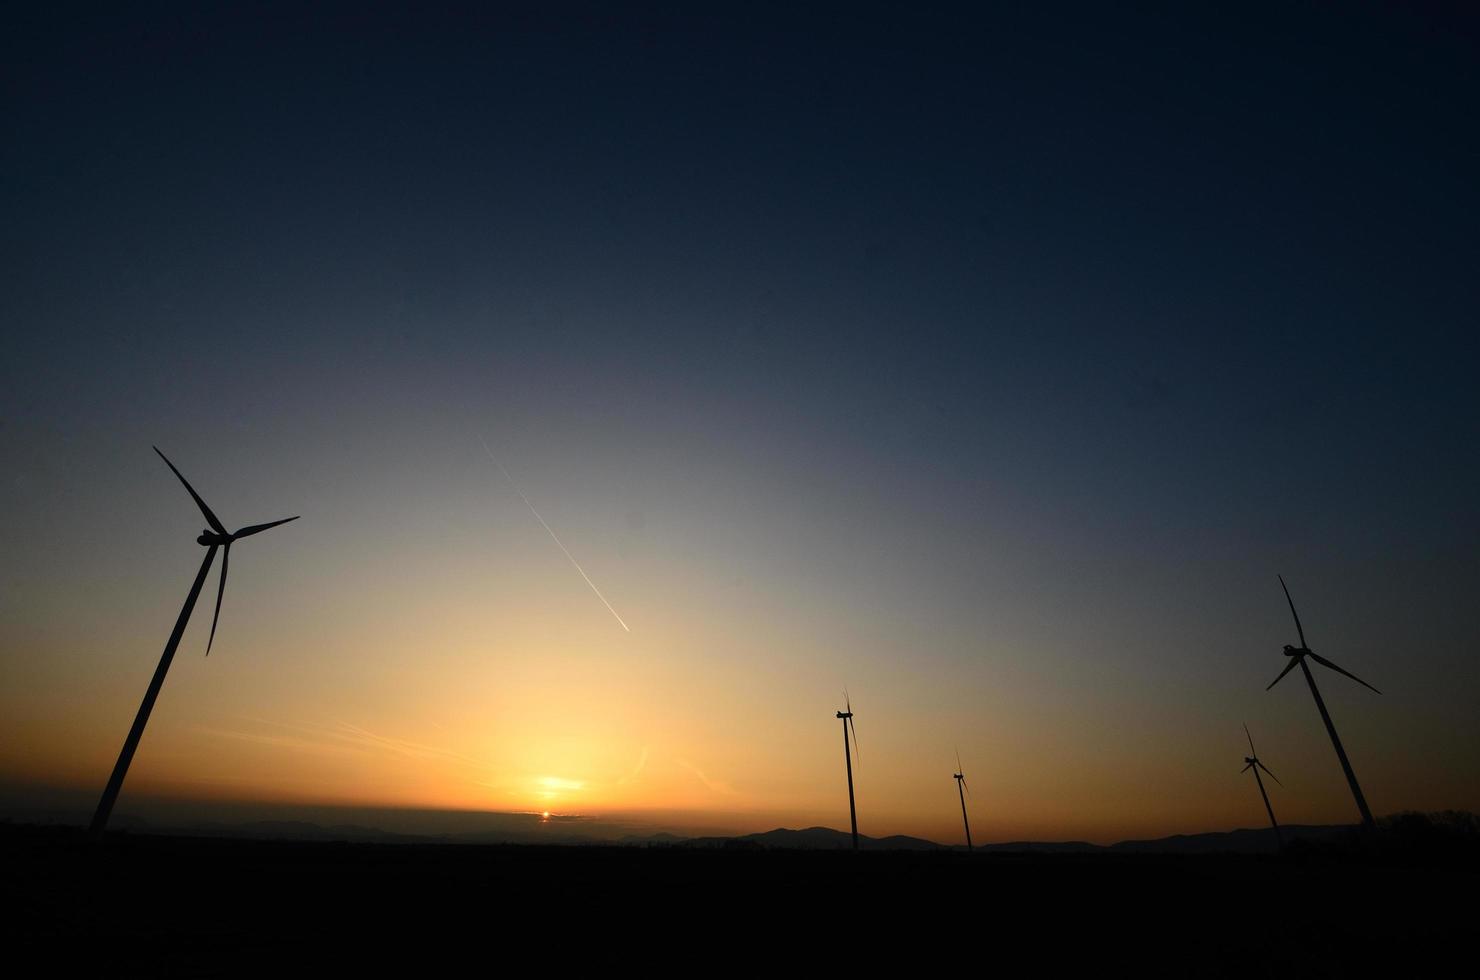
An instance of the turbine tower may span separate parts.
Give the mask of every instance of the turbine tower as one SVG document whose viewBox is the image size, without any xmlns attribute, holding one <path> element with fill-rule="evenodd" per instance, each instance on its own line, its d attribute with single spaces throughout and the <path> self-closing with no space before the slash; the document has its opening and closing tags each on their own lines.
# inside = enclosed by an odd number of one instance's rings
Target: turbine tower
<svg viewBox="0 0 1480 980">
<path fill-rule="evenodd" d="M 845 690 L 845 710 L 836 712 L 836 717 L 842 721 L 849 796 L 850 814 L 853 850 L 859 850 L 859 843 L 853 782 L 852 763 L 849 742 L 849 732 L 851 727 L 853 736 L 853 750 L 856 751 L 856 731 L 852 719 L 851 703 Z"/>
<path fill-rule="evenodd" d="M 1306 662 L 1308 658 L 1350 678 L 1380 694 L 1376 688 L 1328 660 L 1312 652 L 1306 644 L 1301 624 L 1286 585 L 1280 575 L 1280 581 L 1295 621 L 1301 644 L 1299 649 L 1285 644 L 1283 653 L 1291 659 L 1285 668 L 1265 690 L 1271 689 L 1298 664 L 1302 670 L 1334 747 L 1362 817 L 1364 827 L 1375 828 L 1374 820 L 1317 686 Z"/>
<path fill-rule="evenodd" d="M 222 550 L 223 562 L 207 655 L 213 642 L 222 602 L 229 561 L 229 548 L 234 541 L 296 519 L 296 516 L 267 523 L 247 526 L 230 533 L 174 465 L 155 447 L 156 451 L 178 478 L 199 508 L 210 526 L 197 537 L 197 542 L 208 549 L 185 601 L 96 810 L 89 830 L 94 839 L 100 837 L 106 826 L 132 759 L 218 548 Z"/>
<path fill-rule="evenodd" d="M 957 765 L 954 777 L 958 786 L 958 795 L 960 799 L 968 852 L 974 850 L 972 842 L 964 799 L 966 788 L 964 773 L 959 756 L 959 749 L 956 750 Z"/>
<path fill-rule="evenodd" d="M 1251 736 L 1245 723 L 1244 727 L 1250 748 L 1250 756 L 1245 758 L 1246 765 L 1241 772 L 1253 770 L 1259 790 L 1276 835 L 1278 845 L 1282 848 L 1283 844 L 1281 831 L 1274 814 L 1260 775 L 1261 769 L 1280 785 L 1282 785 L 1276 776 L 1258 759 Z"/>
</svg>

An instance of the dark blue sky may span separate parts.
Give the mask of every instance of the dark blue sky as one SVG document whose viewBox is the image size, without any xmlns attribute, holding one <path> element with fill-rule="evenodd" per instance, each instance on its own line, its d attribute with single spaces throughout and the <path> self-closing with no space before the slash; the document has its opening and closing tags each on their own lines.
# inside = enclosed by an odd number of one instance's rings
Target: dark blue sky
<svg viewBox="0 0 1480 980">
<path fill-rule="evenodd" d="M 21 391 L 159 363 L 172 346 L 206 377 L 224 360 L 376 349 L 440 366 L 491 338 L 468 322 L 489 307 L 525 313 L 498 341 L 738 402 L 774 397 L 843 427 L 924 429 L 926 456 L 975 442 L 1013 406 L 1030 405 L 1046 457 L 1104 447 L 1222 481 L 1230 457 L 1247 473 L 1295 467 L 1386 481 L 1447 454 L 1457 464 L 1474 431 L 1465 338 L 1475 305 L 1475 26 L 1435 12 L 1271 10 L 1199 15 L 1078 10 L 791 13 L 750 10 L 713 18 L 649 11 L 476 12 L 452 13 L 163 12 L 12 25 L 7 53 L 7 316 L 22 345 L 10 357 Z"/>
<path fill-rule="evenodd" d="M 840 569 L 947 619 L 987 587 L 1062 621 L 1114 606 L 1128 636 L 1155 637 L 1169 605 L 1193 635 L 1202 609 L 1223 627 L 1257 607 L 1281 630 L 1280 569 L 1390 641 L 1421 628 L 1427 666 L 1459 670 L 1457 691 L 1477 693 L 1471 599 L 1480 583 L 1480 391 L 1475 383 L 1480 149 L 1477 18 L 1436 5 L 1230 5 L 1225 11 L 1041 5 L 729 10 L 555 6 L 402 10 L 361 3 L 339 9 L 146 7 L 103 14 L 9 11 L 0 47 L 4 86 L 0 437 L 7 461 L 5 582 L 20 590 L 63 524 L 118 518 L 102 487 L 121 466 L 142 482 L 157 441 L 202 458 L 211 446 L 286 500 L 295 474 L 324 494 L 386 488 L 359 512 L 386 521 L 398 503 L 432 509 L 440 462 L 484 433 L 535 481 L 604 483 L 618 502 L 569 504 L 639 528 L 665 505 L 641 500 L 646 480 L 714 492 L 702 523 L 784 527 L 799 549 L 848 558 L 781 560 L 780 568 Z M 1277 634 L 1255 674 L 1277 671 Z M 750 574 L 770 574 L 759 545 Z"/>
</svg>

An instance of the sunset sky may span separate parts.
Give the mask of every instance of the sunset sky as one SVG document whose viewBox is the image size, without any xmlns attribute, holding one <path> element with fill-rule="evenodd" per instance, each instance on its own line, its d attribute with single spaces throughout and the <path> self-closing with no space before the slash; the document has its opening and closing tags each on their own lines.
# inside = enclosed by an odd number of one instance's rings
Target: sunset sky
<svg viewBox="0 0 1480 980">
<path fill-rule="evenodd" d="M 966 766 L 974 838 L 1107 840 L 1261 825 L 1241 723 L 1284 785 L 1270 792 L 1282 823 L 1355 822 L 1357 811 L 1299 673 L 1265 693 L 1297 639 L 1276 574 L 1288 581 L 1312 647 L 1384 692 L 1318 669 L 1316 675 L 1374 812 L 1480 807 L 1480 392 L 1477 23 L 1397 6 L 1231 8 L 1220 14 L 849 7 L 835 17 L 748 6 L 727 14 L 573 6 L 399 14 L 362 4 L 336 8 L 5 15 L 0 300 L 0 780 L 15 801 L 61 789 L 92 801 L 101 790 L 201 558 L 201 514 L 150 447 L 159 445 L 231 528 L 301 513 L 303 518 L 236 545 L 215 647 L 204 659 L 217 571 L 208 582 L 122 792 L 120 813 L 149 799 L 565 813 L 685 831 L 848 824 L 838 710 L 846 686 L 856 712 L 859 831 L 960 840 L 953 753 Z M 485 442 L 628 628 L 620 626 L 483 449 Z"/>
</svg>

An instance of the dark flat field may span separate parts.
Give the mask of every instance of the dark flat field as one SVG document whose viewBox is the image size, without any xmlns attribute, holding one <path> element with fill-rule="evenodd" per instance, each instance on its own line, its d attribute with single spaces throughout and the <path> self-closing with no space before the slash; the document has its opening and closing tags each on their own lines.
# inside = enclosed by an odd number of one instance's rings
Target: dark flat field
<svg viewBox="0 0 1480 980">
<path fill-rule="evenodd" d="M 319 970 L 382 969 L 566 972 L 600 966 L 684 972 L 887 966 L 914 974 L 953 962 L 978 970 L 1086 970 L 1207 976 L 1411 974 L 1436 971 L 1446 959 L 1468 965 L 1476 932 L 1477 867 L 1428 855 L 1422 860 L 1317 852 L 1279 857 L 774 851 L 675 848 L 303 843 L 119 834 L 94 847 L 75 829 L 0 827 L 4 920 L 8 947 L 64 975 L 83 969 L 117 975 L 238 975 Z"/>
</svg>

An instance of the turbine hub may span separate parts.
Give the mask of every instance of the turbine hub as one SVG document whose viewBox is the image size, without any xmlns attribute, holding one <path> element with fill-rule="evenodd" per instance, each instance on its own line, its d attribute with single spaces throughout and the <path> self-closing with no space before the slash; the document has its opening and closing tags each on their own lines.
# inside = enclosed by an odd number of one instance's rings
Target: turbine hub
<svg viewBox="0 0 1480 980">
<path fill-rule="evenodd" d="M 1255 764 L 1258 761 L 1254 758 L 1250 757 L 1245 757 L 1246 764 L 1251 765 Z"/>
<path fill-rule="evenodd" d="M 1310 652 L 1308 648 L 1302 647 L 1300 649 L 1286 643 L 1284 646 L 1284 654 L 1289 657 L 1300 657 Z"/>
</svg>

